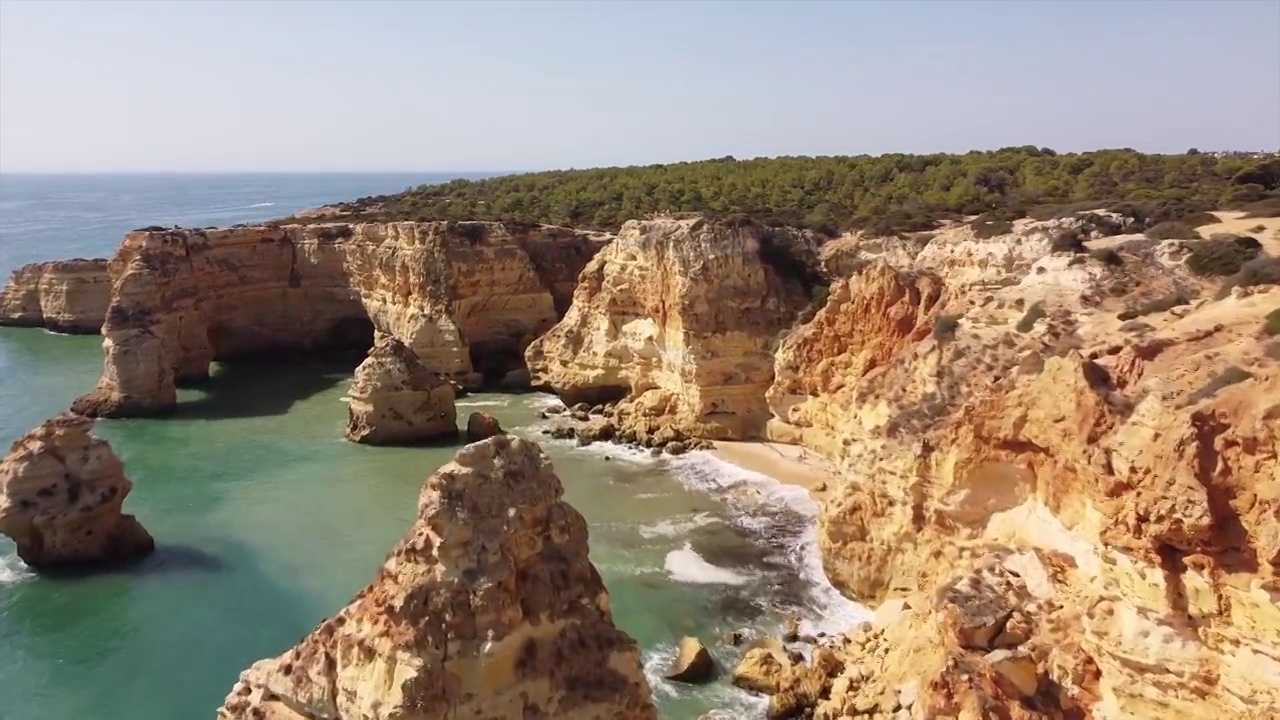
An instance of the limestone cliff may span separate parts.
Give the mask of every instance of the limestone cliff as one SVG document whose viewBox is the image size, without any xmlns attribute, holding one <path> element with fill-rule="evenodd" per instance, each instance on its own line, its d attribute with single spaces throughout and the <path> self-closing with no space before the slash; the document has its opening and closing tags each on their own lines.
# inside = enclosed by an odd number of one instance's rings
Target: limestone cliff
<svg viewBox="0 0 1280 720">
<path fill-rule="evenodd" d="M 0 293 L 0 325 L 41 327 L 58 332 L 80 334 L 96 334 L 100 332 L 110 299 L 111 283 L 106 259 L 73 259 L 25 265 L 14 272 L 8 284 Z"/>
<path fill-rule="evenodd" d="M 635 642 L 613 626 L 607 592 L 588 558 L 587 525 L 582 516 L 562 499 L 562 486 L 545 455 L 532 442 L 501 435 L 465 447 L 427 481 L 419 501 L 418 518 L 373 581 L 352 602 L 281 657 L 258 662 L 244 673 L 217 715 L 223 720 L 444 720 L 455 718 L 569 720 L 657 720 Z"/>
<path fill-rule="evenodd" d="M 129 233 L 108 266 L 114 287 L 104 326 L 104 372 L 95 390 L 75 401 L 74 410 L 97 417 L 158 414 L 175 408 L 177 384 L 207 378 L 211 361 L 247 355 L 336 347 L 369 347 L 373 335 L 396 337 L 413 350 L 427 368 L 475 387 L 485 374 L 495 381 L 522 365 L 521 352 L 531 339 L 557 321 L 556 298 L 601 244 L 600 238 L 556 228 L 511 229 L 494 223 L 401 223 L 349 225 L 339 224 L 240 227 L 222 230 L 160 230 Z"/>
<path fill-rule="evenodd" d="M 773 377 L 773 346 L 780 331 L 790 326 L 809 301 L 805 285 L 816 270 L 803 264 L 804 239 L 754 226 L 743 227 L 697 219 L 661 219 L 627 222 L 614 242 L 586 265 L 566 318 L 531 345 L 525 355 L 535 384 L 553 389 L 567 404 L 594 403 L 628 398 L 622 410 L 629 422 L 675 428 L 688 435 L 718 438 L 742 438 L 758 435 L 769 416 L 763 396 Z"/>
<path fill-rule="evenodd" d="M 34 568 L 131 559 L 153 551 L 153 539 L 134 517 L 121 512 L 123 502 L 133 485 L 125 476 L 122 464 L 107 442 L 90 434 L 94 421 L 70 413 L 52 418 L 16 441 L 0 465 L 0 533 L 13 539 L 20 558 Z"/>
<path fill-rule="evenodd" d="M 907 268 L 895 269 L 881 258 L 834 288 L 827 306 L 782 343 L 770 396 L 772 437 L 810 445 L 841 463 L 844 475 L 822 507 L 819 538 L 832 582 L 864 602 L 934 591 L 972 571 L 979 558 L 1031 552 L 1021 577 L 1042 579 L 1035 614 L 1051 630 L 1043 643 L 1030 648 L 1032 692 L 1016 693 L 989 671 L 1008 657 L 949 656 L 936 667 L 899 653 L 872 660 L 876 672 L 898 660 L 920 668 L 919 682 L 993 682 L 983 692 L 1016 705 L 1009 717 L 1267 717 L 1280 706 L 1280 342 L 1263 334 L 1263 317 L 1280 304 L 1280 288 L 1263 286 L 1171 308 L 1146 302 L 1155 293 L 1199 290 L 1169 249 L 1146 241 L 1108 242 L 1118 257 L 1054 251 L 1042 225 L 1030 224 L 1007 236 L 978 240 L 962 231 L 933 238 Z M 915 632 L 946 646 L 948 635 L 922 616 L 905 620 Z M 912 717 L 968 717 L 955 707 L 913 711 Z M 1046 712 L 1046 687 L 1067 711 Z M 927 614 L 938 610 L 927 600 L 913 603 Z"/>
<path fill-rule="evenodd" d="M 351 441 L 369 444 L 408 444 L 444 438 L 455 438 L 458 433 L 453 386 L 439 375 L 428 370 L 408 347 L 393 337 L 386 337 L 378 342 L 365 360 L 356 370 L 349 394 L 349 416 L 346 434 Z"/>
</svg>

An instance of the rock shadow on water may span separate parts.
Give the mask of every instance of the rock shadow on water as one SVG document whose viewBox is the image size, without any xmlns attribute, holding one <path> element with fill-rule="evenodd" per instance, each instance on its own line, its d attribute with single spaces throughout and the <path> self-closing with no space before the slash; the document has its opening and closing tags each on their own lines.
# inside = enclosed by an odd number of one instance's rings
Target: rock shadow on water
<svg viewBox="0 0 1280 720">
<path fill-rule="evenodd" d="M 41 578 L 63 582 L 86 581 L 110 575 L 146 576 L 153 575 L 172 575 L 198 573 L 205 574 L 223 572 L 227 567 L 221 558 L 194 546 L 158 544 L 155 551 L 143 557 L 78 564 L 58 567 L 42 568 L 38 573 Z"/>
<path fill-rule="evenodd" d="M 295 358 L 269 359 L 238 359 L 219 363 L 208 381 L 201 385 L 202 397 L 180 400 L 174 415 L 185 419 L 222 420 L 284 415 L 297 403 L 329 390 L 341 383 L 349 380 L 363 356 L 345 354 L 321 359 Z"/>
</svg>

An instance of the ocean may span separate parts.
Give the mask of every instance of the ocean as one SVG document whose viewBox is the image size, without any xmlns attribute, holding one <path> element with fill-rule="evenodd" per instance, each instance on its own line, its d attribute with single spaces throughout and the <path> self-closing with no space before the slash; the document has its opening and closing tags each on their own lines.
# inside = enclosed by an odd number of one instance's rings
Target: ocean
<svg viewBox="0 0 1280 720">
<path fill-rule="evenodd" d="M 421 484 L 457 447 L 369 448 L 342 440 L 351 363 L 320 361 L 221 365 L 208 389 L 180 391 L 181 411 L 168 419 L 99 421 L 96 432 L 111 441 L 135 486 L 125 505 L 157 538 L 158 552 L 129 570 L 65 577 L 38 577 L 21 564 L 8 540 L 0 537 L 0 719 L 12 720 L 210 720 L 243 668 L 288 649 L 368 582 L 413 518 Z M 590 522 L 592 558 L 608 585 L 617 624 L 637 639 L 664 719 L 695 720 L 716 709 L 716 717 L 763 718 L 763 703 L 720 681 L 697 688 L 662 681 L 661 674 L 682 635 L 699 635 L 727 669 L 737 657 L 722 638 L 732 631 L 771 632 L 793 613 L 813 629 L 843 629 L 859 614 L 824 581 L 816 553 L 813 523 L 816 507 L 805 493 L 698 452 L 672 459 L 604 444 L 583 448 L 544 437 L 538 412 L 554 399 L 545 396 L 477 394 L 459 400 L 459 418 L 478 408 L 491 413 L 507 428 L 542 443 L 565 485 L 568 499 Z M 0 274 L 32 261 L 109 255 L 127 230 L 150 225 L 219 226 L 270 219 L 329 202 L 397 191 L 454 175 L 396 174 L 0 176 Z M 0 328 L 0 443 L 9 443 L 92 387 L 101 369 L 100 338 L 56 335 L 39 329 Z"/>
</svg>

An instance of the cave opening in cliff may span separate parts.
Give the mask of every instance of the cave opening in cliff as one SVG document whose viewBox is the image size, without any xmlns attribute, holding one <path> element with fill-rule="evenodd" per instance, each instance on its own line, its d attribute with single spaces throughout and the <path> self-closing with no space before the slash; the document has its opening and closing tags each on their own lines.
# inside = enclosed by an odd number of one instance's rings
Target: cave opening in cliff
<svg viewBox="0 0 1280 720">
<path fill-rule="evenodd" d="M 520 341 L 512 338 L 496 338 L 471 343 L 468 347 L 473 370 L 482 375 L 484 384 L 487 388 L 510 390 L 529 390 L 529 375 Z"/>
</svg>

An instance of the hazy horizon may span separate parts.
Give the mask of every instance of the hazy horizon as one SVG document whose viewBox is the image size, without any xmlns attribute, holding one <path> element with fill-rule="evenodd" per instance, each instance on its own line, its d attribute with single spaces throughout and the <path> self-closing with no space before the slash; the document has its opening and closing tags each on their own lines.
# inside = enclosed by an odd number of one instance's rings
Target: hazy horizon
<svg viewBox="0 0 1280 720">
<path fill-rule="evenodd" d="M 1027 145 L 1069 152 L 1128 147 L 1145 152 L 1280 151 L 1280 2 L 1261 0 L 1094 2 L 469 2 L 0 2 L 0 172 L 7 174 L 104 174 L 495 173 L 773 156 L 961 152 Z"/>
</svg>

